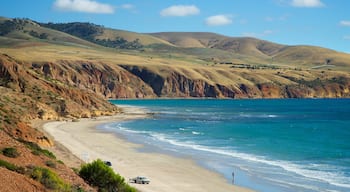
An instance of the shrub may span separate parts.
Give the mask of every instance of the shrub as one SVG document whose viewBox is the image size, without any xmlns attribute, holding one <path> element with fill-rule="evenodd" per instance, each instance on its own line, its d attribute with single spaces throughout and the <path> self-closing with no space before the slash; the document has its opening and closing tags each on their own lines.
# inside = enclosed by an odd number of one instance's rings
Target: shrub
<svg viewBox="0 0 350 192">
<path fill-rule="evenodd" d="M 3 155 L 7 156 L 8 157 L 15 158 L 19 156 L 20 154 L 17 150 L 16 148 L 4 148 L 2 151 Z"/>
<path fill-rule="evenodd" d="M 71 187 L 67 184 L 63 182 L 61 178 L 58 177 L 57 174 L 48 169 L 39 167 L 35 167 L 32 172 L 31 175 L 31 176 L 34 180 L 38 181 L 42 184 L 47 188 L 52 190 L 66 192 L 71 191 Z"/>
<path fill-rule="evenodd" d="M 17 166 L 13 164 L 6 161 L 0 159 L 0 167 L 3 167 L 9 170 L 19 172 L 17 173 L 24 174 L 25 172 L 25 168 L 23 167 Z"/>
<path fill-rule="evenodd" d="M 56 163 L 50 160 L 48 161 L 45 162 L 45 163 L 48 167 L 55 168 L 56 168 Z"/>
<path fill-rule="evenodd" d="M 85 191 L 81 186 L 75 185 L 71 187 L 72 192 L 85 192 Z"/>
<path fill-rule="evenodd" d="M 22 140 L 18 140 L 21 142 L 25 144 L 28 148 L 32 150 L 32 154 L 37 155 L 43 154 L 44 155 L 50 158 L 55 159 L 56 159 L 56 156 L 51 152 L 47 150 L 43 149 L 38 145 L 35 143 L 27 141 Z"/>
<path fill-rule="evenodd" d="M 105 164 L 102 160 L 98 159 L 91 163 L 82 166 L 80 172 L 79 170 L 79 174 L 86 182 L 95 187 L 98 187 L 99 192 L 108 191 L 129 192 L 136 192 L 135 188 L 131 187 L 126 183 L 124 182 L 124 178 L 122 177 L 118 174 L 114 173 L 113 169 Z"/>
<path fill-rule="evenodd" d="M 6 161 L 0 159 L 0 167 L 4 167 L 8 169 L 8 170 L 15 171 L 17 170 L 17 166 Z"/>
</svg>

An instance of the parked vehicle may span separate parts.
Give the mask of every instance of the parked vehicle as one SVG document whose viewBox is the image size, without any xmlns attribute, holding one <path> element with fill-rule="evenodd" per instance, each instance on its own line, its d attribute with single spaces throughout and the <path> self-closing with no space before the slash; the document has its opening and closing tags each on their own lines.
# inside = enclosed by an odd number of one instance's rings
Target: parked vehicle
<svg viewBox="0 0 350 192">
<path fill-rule="evenodd" d="M 141 184 L 149 184 L 150 182 L 151 181 L 147 178 L 143 176 L 137 176 L 137 177 L 130 179 L 129 178 L 129 182 L 131 182 Z"/>
<path fill-rule="evenodd" d="M 112 163 L 109 161 L 104 161 L 104 163 L 108 166 L 112 166 Z"/>
</svg>

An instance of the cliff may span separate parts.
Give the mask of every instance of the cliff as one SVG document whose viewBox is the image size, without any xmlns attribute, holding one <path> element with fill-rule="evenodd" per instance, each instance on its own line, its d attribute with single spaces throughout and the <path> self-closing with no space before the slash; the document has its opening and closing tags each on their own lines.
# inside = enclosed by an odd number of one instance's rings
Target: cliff
<svg viewBox="0 0 350 192">
<path fill-rule="evenodd" d="M 311 70 L 302 71 L 289 69 L 289 70 L 272 71 L 252 70 L 242 70 L 228 69 L 224 71 L 220 69 L 202 70 L 195 70 L 197 78 L 193 78 L 193 69 L 188 68 L 174 69 L 167 67 L 158 66 L 157 70 L 152 70 L 152 68 L 136 66 L 124 65 L 122 67 L 141 79 L 152 88 L 153 92 L 159 97 L 202 97 L 225 98 L 329 98 L 350 97 L 349 88 L 350 90 L 350 77 L 348 73 L 328 71 L 309 71 Z M 160 74 L 158 71 L 162 71 Z"/>
<path fill-rule="evenodd" d="M 29 178 L 37 166 L 39 167 L 52 170 L 66 183 L 76 190 L 81 189 L 95 191 L 90 187 L 75 173 L 71 169 L 60 162 L 49 152 L 41 149 L 41 147 L 53 146 L 54 143 L 41 132 L 31 127 L 29 122 L 34 119 L 53 120 L 59 120 L 63 118 L 75 118 L 114 114 L 119 112 L 118 108 L 111 104 L 103 98 L 88 90 L 83 90 L 71 85 L 68 85 L 53 79 L 45 73 L 37 72 L 31 63 L 21 62 L 7 55 L 0 55 L 0 163 L 1 179 L 0 186 L 6 186 L 5 191 L 48 191 L 48 184 L 45 185 Z M 7 148 L 15 150 L 19 157 L 9 157 L 1 151 Z M 41 67 L 42 71 L 48 72 L 46 67 Z"/>
</svg>

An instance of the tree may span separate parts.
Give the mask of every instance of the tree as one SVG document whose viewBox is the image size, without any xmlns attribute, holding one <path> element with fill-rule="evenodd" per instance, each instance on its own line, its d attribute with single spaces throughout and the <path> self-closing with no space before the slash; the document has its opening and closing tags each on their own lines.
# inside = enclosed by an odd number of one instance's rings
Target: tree
<svg viewBox="0 0 350 192">
<path fill-rule="evenodd" d="M 83 165 L 80 171 L 79 170 L 79 175 L 88 183 L 92 186 L 97 187 L 99 192 L 132 192 L 136 192 L 136 189 L 133 188 L 129 186 L 119 174 L 114 173 L 113 169 L 105 164 L 102 160 L 98 159 L 91 163 Z"/>
</svg>

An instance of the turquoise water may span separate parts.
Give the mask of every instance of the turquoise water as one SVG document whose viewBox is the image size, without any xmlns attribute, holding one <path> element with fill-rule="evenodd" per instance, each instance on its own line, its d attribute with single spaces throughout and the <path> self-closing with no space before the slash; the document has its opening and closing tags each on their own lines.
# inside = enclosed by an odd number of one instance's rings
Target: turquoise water
<svg viewBox="0 0 350 192">
<path fill-rule="evenodd" d="M 350 191 L 350 99 L 344 99 L 256 100 L 219 100 L 211 99 L 195 100 L 175 99 L 173 100 L 112 100 L 111 102 L 118 105 L 130 105 L 140 107 L 156 114 L 149 118 L 115 123 L 104 125 L 103 129 L 111 130 L 123 135 L 131 141 L 145 144 L 144 152 L 148 150 L 192 158 L 201 165 L 225 176 L 230 183 L 232 179 L 232 172 L 236 173 L 234 183 L 261 191 L 339 191 L 343 192 Z"/>
</svg>

